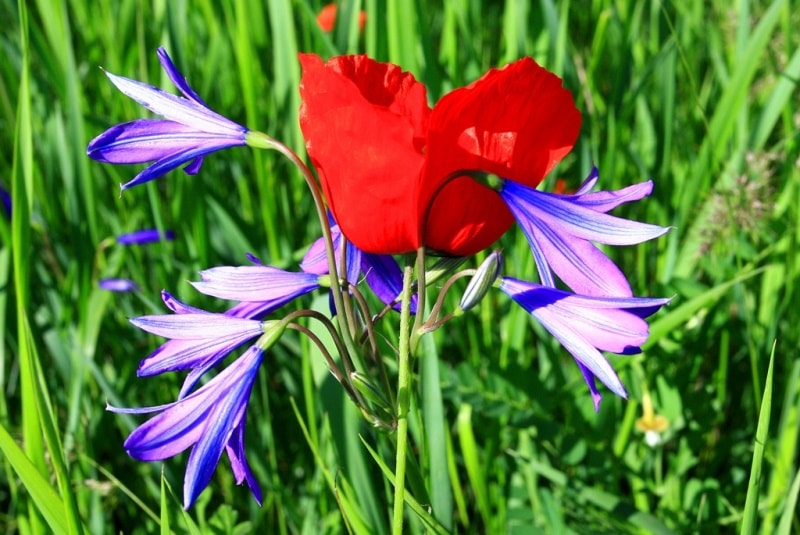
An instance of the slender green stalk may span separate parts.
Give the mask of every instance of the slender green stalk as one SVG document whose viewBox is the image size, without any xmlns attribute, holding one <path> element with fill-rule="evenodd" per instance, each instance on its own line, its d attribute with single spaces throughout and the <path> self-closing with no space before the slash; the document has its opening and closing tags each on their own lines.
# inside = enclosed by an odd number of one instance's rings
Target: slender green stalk
<svg viewBox="0 0 800 535">
<path fill-rule="evenodd" d="M 276 150 L 288 158 L 301 172 L 312 195 L 320 222 L 322 234 L 326 245 L 327 257 L 331 279 L 331 288 L 337 313 L 337 320 L 347 352 L 341 355 L 343 360 L 349 360 L 351 355 L 357 354 L 346 319 L 350 315 L 342 313 L 345 307 L 335 259 L 331 232 L 321 190 L 319 185 L 308 167 L 291 149 L 282 143 L 260 132 L 249 132 L 248 137 L 248 144 L 254 147 L 271 149 Z"/>
<path fill-rule="evenodd" d="M 410 401 L 410 392 L 412 384 L 410 369 L 411 365 L 411 314 L 410 310 L 411 296 L 411 287 L 414 270 L 414 265 L 410 257 L 407 257 L 403 272 L 403 288 L 402 293 L 398 354 L 397 431 L 395 474 L 395 489 L 392 528 L 392 532 L 396 535 L 403 532 L 403 523 L 406 459 L 408 441 L 408 416 Z M 418 252 L 418 258 L 424 255 L 422 248 Z"/>
</svg>

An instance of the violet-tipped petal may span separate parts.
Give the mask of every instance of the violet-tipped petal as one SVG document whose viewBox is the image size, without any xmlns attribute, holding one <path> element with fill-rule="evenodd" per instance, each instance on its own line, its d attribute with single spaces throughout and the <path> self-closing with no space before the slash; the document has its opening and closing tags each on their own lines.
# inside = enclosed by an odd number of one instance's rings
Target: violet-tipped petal
<svg viewBox="0 0 800 535">
<path fill-rule="evenodd" d="M 290 272 L 267 266 L 227 266 L 213 268 L 199 272 L 203 281 L 190 283 L 200 292 L 217 298 L 249 302 L 283 299 L 290 300 L 307 293 L 319 287 L 318 276 L 310 273 L 298 272 Z"/>
<path fill-rule="evenodd" d="M 362 253 L 361 269 L 364 273 L 367 284 L 376 296 L 385 304 L 393 303 L 393 309 L 399 311 L 401 307 L 400 299 L 402 290 L 402 270 L 393 256 L 368 253 Z M 410 308 L 411 314 L 417 314 L 417 293 L 411 295 Z"/>
<path fill-rule="evenodd" d="M 141 119 L 114 126 L 91 141 L 87 148 L 87 155 L 99 161 L 114 163 L 153 163 L 130 181 L 122 185 L 123 190 L 154 179 L 185 164 L 184 170 L 189 174 L 195 174 L 201 167 L 203 156 L 222 149 L 246 144 L 248 129 L 212 111 L 188 85 L 184 77 L 177 71 L 163 48 L 159 48 L 158 54 L 165 71 L 184 96 L 177 96 L 150 85 L 106 72 L 106 74 L 119 90 L 164 119 Z"/>
<path fill-rule="evenodd" d="M 593 244 L 628 245 L 642 242 L 662 235 L 670 229 L 607 215 L 605 212 L 620 204 L 641 198 L 651 192 L 651 184 L 646 183 L 615 192 L 586 193 L 588 187 L 582 187 L 578 195 L 560 195 L 545 193 L 507 180 L 499 193 L 521 227 L 531 247 L 543 284 L 554 287 L 553 272 L 577 293 L 596 296 L 631 296 L 632 292 L 625 276 L 613 262 Z M 588 183 L 593 186 L 596 178 L 590 177 Z"/>
<path fill-rule="evenodd" d="M 246 476 L 249 472 L 241 445 L 243 434 L 238 428 L 244 425 L 245 414 L 255 376 L 263 357 L 263 350 L 257 346 L 253 346 L 231 365 L 199 389 L 181 400 L 164 406 L 138 409 L 124 409 L 109 407 L 112 412 L 139 413 L 161 411 L 135 430 L 125 442 L 125 450 L 135 459 L 148 461 L 161 460 L 171 457 L 193 446 L 187 466 L 184 484 L 184 508 L 190 507 L 209 482 L 223 451 L 229 447 L 235 453 L 235 474 L 238 481 L 247 480 L 256 499 L 260 501 L 260 491 L 253 487 L 254 479 Z"/>
<path fill-rule="evenodd" d="M 628 397 L 616 373 L 600 351 L 626 354 L 639 351 L 648 336 L 648 326 L 641 316 L 652 313 L 668 303 L 669 299 L 623 297 L 619 298 L 603 298 L 577 295 L 537 284 L 510 278 L 503 278 L 499 288 L 526 310 L 571 353 L 580 364 L 594 397 L 595 391 L 588 375 L 596 377 L 613 392 L 622 397 Z"/>
</svg>

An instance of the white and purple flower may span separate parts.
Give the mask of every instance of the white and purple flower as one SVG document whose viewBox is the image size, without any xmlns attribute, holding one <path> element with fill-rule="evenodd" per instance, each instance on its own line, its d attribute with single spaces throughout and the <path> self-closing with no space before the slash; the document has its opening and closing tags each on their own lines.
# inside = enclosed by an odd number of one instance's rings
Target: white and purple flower
<svg viewBox="0 0 800 535">
<path fill-rule="evenodd" d="M 596 167 L 575 195 L 561 195 L 539 191 L 507 180 L 499 193 L 522 229 L 531 247 L 542 283 L 546 286 L 555 287 L 554 273 L 578 294 L 590 296 L 632 296 L 631 288 L 624 274 L 593 242 L 610 245 L 632 245 L 658 237 L 668 232 L 668 228 L 610 216 L 606 213 L 621 204 L 641 199 L 652 193 L 652 182 L 648 181 L 616 191 L 589 192 L 599 180 Z"/>
<path fill-rule="evenodd" d="M 507 277 L 500 282 L 499 288 L 527 311 L 572 354 L 583 374 L 591 393 L 597 411 L 601 398 L 594 381 L 596 377 L 616 395 L 627 398 L 627 394 L 616 373 L 601 351 L 627 355 L 639 353 L 641 345 L 647 340 L 649 331 L 647 322 L 643 320 L 671 301 L 665 298 L 599 297 L 579 295 L 534 283 Z"/>
<path fill-rule="evenodd" d="M 195 174 L 200 170 L 204 155 L 230 147 L 245 145 L 248 129 L 216 113 L 198 96 L 172 62 L 165 50 L 160 47 L 157 54 L 167 75 L 183 96 L 176 96 L 148 84 L 106 72 L 109 78 L 120 91 L 163 119 L 140 119 L 115 125 L 91 141 L 87 149 L 87 155 L 98 161 L 117 164 L 153 163 L 127 183 L 120 186 L 122 190 L 153 180 L 187 163 L 184 171 L 188 174 Z"/>
</svg>

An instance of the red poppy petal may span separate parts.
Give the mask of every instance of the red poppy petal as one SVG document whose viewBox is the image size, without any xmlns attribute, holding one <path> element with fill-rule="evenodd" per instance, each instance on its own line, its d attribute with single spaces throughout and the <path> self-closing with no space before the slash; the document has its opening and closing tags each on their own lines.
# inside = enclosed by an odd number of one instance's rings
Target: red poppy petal
<svg viewBox="0 0 800 535">
<path fill-rule="evenodd" d="M 420 199 L 422 212 L 449 175 L 460 170 L 480 171 L 535 187 L 571 149 L 579 133 L 581 118 L 570 92 L 564 88 L 560 79 L 529 58 L 524 58 L 501 69 L 493 69 L 471 85 L 450 92 L 435 105 L 429 123 L 427 162 Z M 431 209 L 425 232 L 426 240 L 435 239 L 438 248 L 448 251 L 476 249 L 463 242 L 463 236 L 482 228 L 481 243 L 494 241 L 507 229 L 510 216 L 507 209 L 483 187 L 463 188 L 459 195 L 448 185 L 439 195 L 449 192 L 448 198 L 435 203 L 440 209 Z M 458 206 L 471 210 L 471 214 L 458 214 Z M 448 214 L 452 223 L 439 214 Z M 496 232 L 493 240 L 490 232 Z"/>
<path fill-rule="evenodd" d="M 438 159 L 440 165 L 434 171 L 443 175 L 465 168 L 491 173 L 534 188 L 571 149 L 579 133 L 581 118 L 570 92 L 562 86 L 561 79 L 540 66 L 530 58 L 523 58 L 501 69 L 493 69 L 471 85 L 453 91 L 443 97 L 434 107 L 429 126 L 429 157 Z"/>
<path fill-rule="evenodd" d="M 397 66 L 378 63 L 364 56 L 335 57 L 325 64 L 316 55 L 300 54 L 302 67 L 300 123 L 306 142 L 308 152 L 319 174 L 329 206 L 344 235 L 355 245 L 364 251 L 382 254 L 411 252 L 420 246 L 419 224 L 417 213 L 418 183 L 423 161 L 422 149 L 426 124 L 429 112 L 424 87 Z"/>
<path fill-rule="evenodd" d="M 511 213 L 497 192 L 477 182 L 469 177 L 460 177 L 449 182 L 435 198 L 431 205 L 424 231 L 424 243 L 428 248 L 458 256 L 470 256 L 488 247 L 507 231 L 514 221 Z"/>
</svg>

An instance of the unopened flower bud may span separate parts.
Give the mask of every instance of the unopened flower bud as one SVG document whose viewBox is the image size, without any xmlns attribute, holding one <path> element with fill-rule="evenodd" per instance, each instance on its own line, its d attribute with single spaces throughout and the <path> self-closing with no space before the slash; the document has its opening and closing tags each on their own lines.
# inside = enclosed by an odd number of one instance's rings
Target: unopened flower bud
<svg viewBox="0 0 800 535">
<path fill-rule="evenodd" d="M 283 320 L 269 320 L 262 322 L 261 326 L 263 333 L 256 343 L 257 346 L 263 351 L 265 351 L 271 347 L 277 342 L 284 332 L 287 325 L 287 322 Z"/>
<path fill-rule="evenodd" d="M 355 371 L 350 373 L 350 378 L 353 385 L 366 399 L 375 404 L 377 408 L 389 415 L 393 413 L 391 405 L 383 394 L 370 380 L 367 376 L 359 372 Z"/>
<path fill-rule="evenodd" d="M 460 308 L 464 311 L 471 309 L 483 299 L 493 285 L 502 270 L 503 259 L 500 251 L 494 251 L 483 261 L 470 281 L 460 301 Z"/>
</svg>

